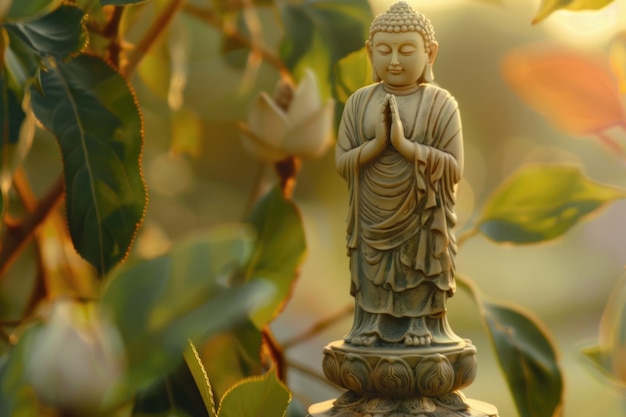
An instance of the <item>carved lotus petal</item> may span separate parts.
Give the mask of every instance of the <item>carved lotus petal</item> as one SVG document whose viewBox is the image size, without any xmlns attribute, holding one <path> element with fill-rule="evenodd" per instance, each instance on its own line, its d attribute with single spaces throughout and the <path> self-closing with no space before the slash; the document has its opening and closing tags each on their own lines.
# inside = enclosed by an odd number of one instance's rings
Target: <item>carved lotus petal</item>
<svg viewBox="0 0 626 417">
<path fill-rule="evenodd" d="M 455 378 L 454 389 L 460 389 L 469 385 L 474 381 L 477 371 L 477 363 L 475 351 L 465 351 L 457 359 L 454 366 L 455 368 Z"/>
<path fill-rule="evenodd" d="M 371 367 L 363 358 L 358 355 L 352 354 L 347 354 L 342 363 L 340 373 L 343 379 L 343 386 L 348 389 L 360 393 L 366 391 L 369 385 L 369 380 L 371 372 Z"/>
<path fill-rule="evenodd" d="M 379 415 L 388 413 L 394 411 L 399 406 L 399 402 L 396 400 L 388 398 L 370 398 L 365 401 L 363 409 L 365 415 Z"/>
<path fill-rule="evenodd" d="M 455 378 L 454 369 L 446 357 L 440 354 L 433 354 L 423 359 L 416 369 L 416 381 L 418 390 L 421 394 L 429 396 L 438 396 L 452 391 Z"/>
<path fill-rule="evenodd" d="M 433 399 L 435 403 L 444 408 L 450 410 L 458 411 L 467 409 L 468 405 L 465 401 L 465 397 L 462 393 L 457 391 L 458 392 L 453 392 L 444 394 Z"/>
<path fill-rule="evenodd" d="M 379 392 L 392 397 L 403 397 L 413 394 L 414 380 L 412 371 L 410 367 L 404 360 L 390 357 L 384 357 L 378 363 L 372 377 L 374 386 Z"/>
<path fill-rule="evenodd" d="M 334 352 L 325 349 L 322 364 L 322 368 L 325 375 L 328 380 L 337 385 L 342 386 L 341 380 L 340 365 L 338 359 L 334 353 Z"/>
<path fill-rule="evenodd" d="M 415 415 L 417 416 L 421 413 L 428 413 L 433 411 L 437 408 L 433 401 L 426 397 L 420 396 L 403 401 L 402 406 L 402 410 L 406 413 L 412 416 Z"/>
</svg>

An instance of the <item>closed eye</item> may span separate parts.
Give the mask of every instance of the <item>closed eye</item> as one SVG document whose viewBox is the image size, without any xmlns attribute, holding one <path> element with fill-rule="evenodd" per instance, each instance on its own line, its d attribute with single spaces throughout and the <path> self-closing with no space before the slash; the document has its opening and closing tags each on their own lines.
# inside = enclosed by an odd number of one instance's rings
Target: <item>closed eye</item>
<svg viewBox="0 0 626 417">
<path fill-rule="evenodd" d="M 385 44 L 381 44 L 376 46 L 376 52 L 377 52 L 382 55 L 386 55 L 390 54 L 392 50 L 391 47 Z"/>
</svg>

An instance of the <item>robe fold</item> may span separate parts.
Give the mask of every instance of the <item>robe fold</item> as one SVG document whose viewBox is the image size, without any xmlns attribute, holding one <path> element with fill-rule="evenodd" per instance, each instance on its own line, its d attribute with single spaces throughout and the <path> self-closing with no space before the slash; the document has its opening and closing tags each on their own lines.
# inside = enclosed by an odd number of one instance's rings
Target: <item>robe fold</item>
<svg viewBox="0 0 626 417">
<path fill-rule="evenodd" d="M 349 211 L 347 221 L 347 246 L 350 259 L 351 281 L 351 294 L 355 297 L 357 309 L 355 327 L 363 332 L 377 333 L 376 325 L 364 323 L 371 320 L 366 313 L 377 315 L 385 314 L 396 318 L 433 316 L 445 312 L 445 299 L 455 291 L 454 260 L 456 245 L 453 230 L 456 220 L 454 210 L 456 184 L 461 180 L 463 160 L 461 124 L 457 103 L 448 91 L 424 83 L 412 96 L 398 96 L 398 106 L 406 106 L 400 112 L 406 138 L 413 141 L 415 160 L 408 160 L 390 145 L 373 160 L 362 165 L 359 162 L 362 148 L 374 135 L 372 117 L 381 113 L 376 107 L 387 94 L 380 83 L 361 88 L 348 99 L 341 121 L 336 149 L 337 170 L 347 183 L 349 190 Z M 364 316 L 363 323 L 357 323 L 359 316 Z"/>
</svg>

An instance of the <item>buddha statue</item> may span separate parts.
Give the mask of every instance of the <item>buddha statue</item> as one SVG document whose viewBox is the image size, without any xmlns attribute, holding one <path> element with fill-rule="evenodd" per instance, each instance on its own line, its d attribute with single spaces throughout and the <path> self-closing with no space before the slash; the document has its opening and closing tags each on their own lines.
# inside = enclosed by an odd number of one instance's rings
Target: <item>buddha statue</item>
<svg viewBox="0 0 626 417">
<path fill-rule="evenodd" d="M 459 345 L 464 341 L 453 333 L 446 318 L 446 301 L 455 291 L 455 255 L 457 250 L 453 230 L 456 220 L 454 211 L 456 184 L 460 181 L 463 169 L 463 150 L 461 124 L 457 103 L 447 91 L 430 84 L 433 80 L 432 68 L 438 49 L 431 23 L 422 14 L 415 12 L 406 2 L 399 2 L 373 20 L 366 45 L 376 83 L 362 88 L 349 97 L 342 116 L 336 148 L 336 167 L 347 183 L 349 191 L 349 212 L 347 222 L 347 242 L 351 276 L 351 294 L 355 299 L 354 324 L 343 342 L 355 346 L 398 346 L 429 347 L 440 345 Z"/>
<path fill-rule="evenodd" d="M 447 299 L 455 293 L 455 257 L 457 250 L 453 229 L 455 225 L 455 191 L 463 172 L 463 149 L 460 117 L 457 102 L 447 91 L 433 85 L 433 65 L 438 49 L 430 21 L 401 1 L 373 20 L 365 46 L 371 62 L 375 83 L 358 90 L 347 99 L 339 129 L 336 147 L 336 167 L 348 186 L 347 248 L 350 261 L 351 293 L 355 300 L 354 323 L 344 339 L 332 342 L 325 347 L 322 368 L 327 379 L 345 390 L 338 398 L 311 405 L 308 417 L 497 417 L 497 410 L 493 405 L 465 397 L 460 390 L 472 383 L 477 373 L 476 349 L 469 339 L 461 339 L 450 329 L 446 314 Z"/>
</svg>

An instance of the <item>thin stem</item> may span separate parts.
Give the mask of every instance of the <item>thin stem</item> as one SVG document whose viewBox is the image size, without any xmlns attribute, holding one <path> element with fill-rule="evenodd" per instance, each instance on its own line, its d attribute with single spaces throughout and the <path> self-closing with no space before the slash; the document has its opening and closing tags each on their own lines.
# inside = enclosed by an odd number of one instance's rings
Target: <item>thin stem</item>
<svg viewBox="0 0 626 417">
<path fill-rule="evenodd" d="M 468 239 L 477 235 L 481 232 L 480 231 L 477 227 L 473 227 L 460 235 L 457 238 L 457 246 L 459 247 L 463 245 Z"/>
<path fill-rule="evenodd" d="M 170 407 L 170 412 L 174 412 L 176 411 L 176 407 L 170 382 L 169 378 L 165 378 L 164 383 L 166 391 L 167 397 Z"/>
<path fill-rule="evenodd" d="M 329 386 L 336 387 L 328 381 L 323 374 L 310 368 L 296 362 L 290 361 L 288 359 L 287 364 L 289 367 L 315 379 Z"/>
<path fill-rule="evenodd" d="M 283 160 L 277 162 L 274 166 L 277 174 L 280 180 L 280 184 L 283 194 L 286 199 L 290 199 L 292 198 L 296 183 L 296 177 L 301 167 L 301 161 L 298 157 L 290 156 Z"/>
<path fill-rule="evenodd" d="M 117 69 L 119 69 L 120 59 L 120 55 L 122 48 L 119 36 L 119 26 L 124 9 L 122 6 L 116 6 L 113 12 L 113 15 L 104 28 L 102 33 L 104 37 L 110 40 L 110 42 L 107 51 L 109 62 Z"/>
<path fill-rule="evenodd" d="M 64 194 L 64 184 L 63 177 L 61 174 L 50 188 L 47 193 L 37 204 L 29 215 L 20 224 L 7 227 L 2 237 L 0 253 L 0 279 L 6 276 L 6 272 L 8 268 L 12 263 L 16 256 L 31 239 L 34 233 L 37 228 L 57 206 L 61 201 Z"/>
<path fill-rule="evenodd" d="M 468 277 L 461 275 L 457 273 L 455 276 L 455 280 L 458 287 L 466 291 L 472 298 L 478 307 L 482 317 L 485 317 L 485 308 L 484 308 L 481 295 L 475 283 Z"/>
<path fill-rule="evenodd" d="M 171 0 L 157 17 L 141 39 L 129 55 L 128 61 L 121 70 L 122 75 L 128 78 L 134 71 L 143 58 L 154 44 L 155 42 L 167 27 L 178 10 L 183 4 L 185 0 Z"/>
<path fill-rule="evenodd" d="M 322 320 L 317 322 L 310 328 L 298 335 L 284 341 L 282 344 L 284 350 L 288 350 L 294 346 L 304 342 L 315 336 L 327 328 L 337 323 L 338 321 L 343 319 L 352 315 L 354 310 L 352 303 L 345 306 L 334 314 Z"/>
<path fill-rule="evenodd" d="M 278 342 L 274 336 L 269 326 L 265 326 L 262 331 L 262 340 L 265 347 L 266 347 L 271 358 L 276 367 L 277 377 L 278 375 L 279 380 L 285 383 L 286 381 L 286 359 L 283 348 Z"/>
<path fill-rule="evenodd" d="M 11 344 L 11 340 L 10 335 L 0 328 L 0 340 L 3 340 L 10 345 Z"/>
<path fill-rule="evenodd" d="M 19 197 L 27 211 L 30 212 L 34 211 L 37 203 L 36 197 L 32 191 L 32 189 L 26 176 L 24 170 L 21 168 L 16 170 L 13 179 L 15 189 Z"/>
<path fill-rule="evenodd" d="M 182 7 L 183 11 L 207 23 L 221 32 L 232 41 L 245 47 L 256 53 L 260 54 L 263 60 L 274 66 L 279 72 L 282 78 L 288 80 L 293 84 L 293 80 L 289 71 L 283 62 L 278 56 L 255 40 L 254 42 L 231 27 L 225 27 L 220 17 L 212 11 L 186 2 Z"/>
<path fill-rule="evenodd" d="M 601 131 L 596 133 L 596 135 L 601 142 L 610 150 L 615 154 L 623 158 L 625 155 L 625 151 L 623 147 L 616 141 L 605 132 L 607 131 Z"/>
<path fill-rule="evenodd" d="M 34 286 L 24 312 L 24 316 L 28 316 L 34 311 L 40 300 L 46 297 L 48 293 L 46 284 L 47 280 L 46 274 L 46 270 L 43 264 L 42 251 L 37 237 L 35 241 L 37 272 Z M 16 191 L 26 210 L 31 213 L 36 209 L 37 201 L 35 194 L 34 194 L 24 171 L 21 167 L 15 172 L 13 180 Z"/>
</svg>

